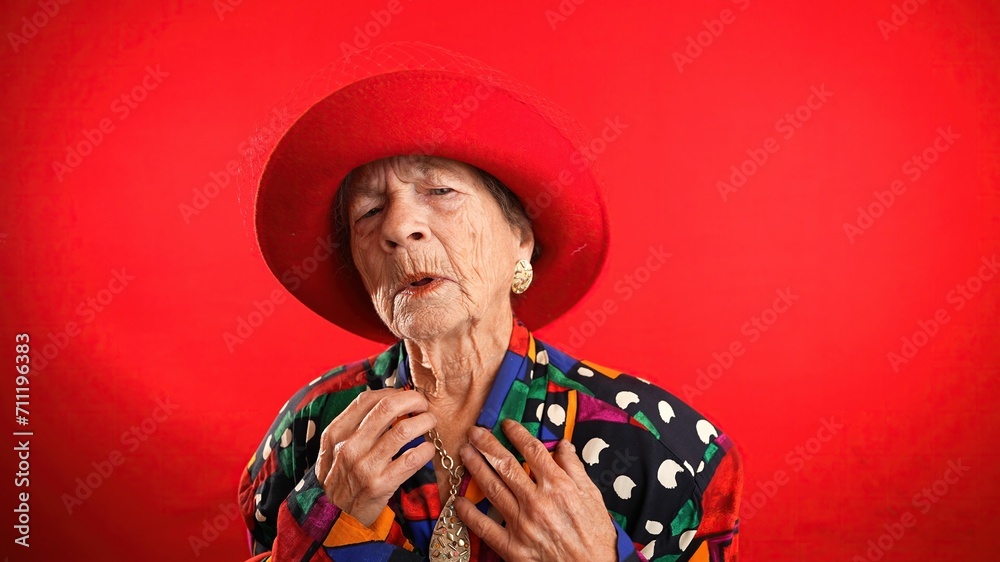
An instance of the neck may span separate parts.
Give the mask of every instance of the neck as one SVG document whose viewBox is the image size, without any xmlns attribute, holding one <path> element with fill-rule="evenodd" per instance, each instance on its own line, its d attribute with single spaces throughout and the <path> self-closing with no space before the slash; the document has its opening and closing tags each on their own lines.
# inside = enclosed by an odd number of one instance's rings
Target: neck
<svg viewBox="0 0 1000 562">
<path fill-rule="evenodd" d="M 475 319 L 451 332 L 429 340 L 404 340 L 410 363 L 410 371 L 413 384 L 424 392 L 433 411 L 450 415 L 478 415 L 490 390 L 510 340 L 513 319 L 511 310 L 507 309 L 503 313 L 487 318 Z"/>
</svg>

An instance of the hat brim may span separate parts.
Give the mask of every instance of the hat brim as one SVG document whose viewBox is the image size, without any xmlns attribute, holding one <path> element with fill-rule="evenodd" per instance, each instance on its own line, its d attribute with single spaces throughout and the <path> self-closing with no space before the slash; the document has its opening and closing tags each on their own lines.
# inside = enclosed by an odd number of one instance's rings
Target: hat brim
<svg viewBox="0 0 1000 562">
<path fill-rule="evenodd" d="M 397 339 L 380 320 L 357 273 L 334 246 L 332 208 L 337 188 L 350 170 L 379 158 L 418 153 L 463 161 L 491 173 L 514 192 L 527 210 L 541 255 L 533 265 L 535 272 L 532 287 L 513 301 L 515 314 L 532 329 L 541 328 L 566 312 L 584 297 L 599 276 L 606 258 L 608 239 L 607 217 L 603 188 L 597 174 L 578 148 L 586 139 L 573 138 L 535 106 L 499 84 L 453 71 L 410 70 L 374 75 L 341 88 L 309 108 L 278 141 L 261 174 L 255 204 L 255 228 L 262 255 L 274 275 L 303 304 L 340 327 L 368 339 L 387 343 Z"/>
</svg>

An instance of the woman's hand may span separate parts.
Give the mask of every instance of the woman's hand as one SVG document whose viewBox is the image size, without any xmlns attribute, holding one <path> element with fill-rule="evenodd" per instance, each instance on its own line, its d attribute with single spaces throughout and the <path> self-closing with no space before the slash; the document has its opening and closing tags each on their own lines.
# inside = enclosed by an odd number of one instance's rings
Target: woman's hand
<svg viewBox="0 0 1000 562">
<path fill-rule="evenodd" d="M 523 469 L 513 455 L 489 432 L 475 426 L 469 432 L 471 445 L 464 446 L 461 451 L 465 466 L 490 501 L 505 518 L 506 529 L 480 512 L 471 501 L 461 498 L 455 502 L 458 514 L 472 532 L 480 537 L 506 561 L 547 561 L 588 560 L 599 562 L 617 560 L 617 534 L 598 489 L 588 476 L 572 445 L 567 441 L 561 441 L 553 455 L 521 425 L 511 420 L 504 420 L 502 426 L 505 434 L 523 456 L 528 464 L 535 482 Z"/>
<path fill-rule="evenodd" d="M 316 475 L 330 502 L 370 528 L 385 507 L 389 499 L 402 483 L 434 457 L 435 451 L 433 444 L 426 442 L 406 452 L 396 459 L 391 459 L 404 445 L 433 428 L 438 420 L 429 410 L 427 400 L 417 392 L 391 388 L 363 392 L 324 429 L 321 438 L 319 456 L 315 465 Z M 410 413 L 418 414 L 408 418 L 398 419 Z"/>
</svg>

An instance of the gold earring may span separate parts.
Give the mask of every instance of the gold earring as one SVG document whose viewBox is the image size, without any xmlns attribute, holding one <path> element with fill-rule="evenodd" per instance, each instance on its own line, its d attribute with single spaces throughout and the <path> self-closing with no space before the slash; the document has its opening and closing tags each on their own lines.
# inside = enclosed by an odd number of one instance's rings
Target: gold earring
<svg viewBox="0 0 1000 562">
<path fill-rule="evenodd" d="M 515 266 L 514 277 L 512 285 L 512 291 L 516 294 L 521 294 L 525 292 L 531 284 L 533 277 L 533 270 L 531 264 L 526 260 L 519 260 Z"/>
</svg>

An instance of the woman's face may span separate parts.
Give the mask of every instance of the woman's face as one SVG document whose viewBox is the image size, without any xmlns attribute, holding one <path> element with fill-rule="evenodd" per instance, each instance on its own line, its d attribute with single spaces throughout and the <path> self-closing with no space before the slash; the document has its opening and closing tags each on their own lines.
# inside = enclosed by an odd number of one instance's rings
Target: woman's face
<svg viewBox="0 0 1000 562">
<path fill-rule="evenodd" d="M 508 222 L 496 200 L 480 182 L 474 168 L 460 162 L 436 157 L 398 157 L 382 165 L 368 166 L 352 183 L 347 194 L 347 215 L 350 231 L 350 245 L 354 263 L 380 317 L 397 336 L 408 339 L 428 340 L 471 327 L 476 321 L 510 311 L 510 288 L 516 261 L 530 258 L 533 238 L 530 232 L 523 233 Z"/>
</svg>

